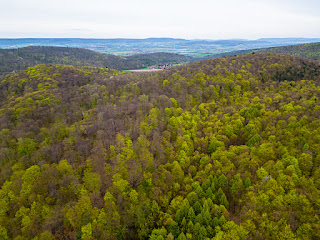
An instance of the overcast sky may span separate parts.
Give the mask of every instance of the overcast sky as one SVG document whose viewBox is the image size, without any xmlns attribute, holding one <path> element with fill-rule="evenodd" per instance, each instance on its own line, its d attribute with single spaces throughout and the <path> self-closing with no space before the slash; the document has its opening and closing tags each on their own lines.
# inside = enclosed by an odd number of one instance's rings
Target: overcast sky
<svg viewBox="0 0 320 240">
<path fill-rule="evenodd" d="M 0 38 L 53 37 L 112 38 L 131 38 L 168 37 L 192 39 L 220 39 L 237 38 L 254 39 L 266 37 L 320 37 L 320 0 L 211 0 L 165 0 L 159 1 L 143 0 L 24 0 L 1 0 L 0 21 Z"/>
</svg>

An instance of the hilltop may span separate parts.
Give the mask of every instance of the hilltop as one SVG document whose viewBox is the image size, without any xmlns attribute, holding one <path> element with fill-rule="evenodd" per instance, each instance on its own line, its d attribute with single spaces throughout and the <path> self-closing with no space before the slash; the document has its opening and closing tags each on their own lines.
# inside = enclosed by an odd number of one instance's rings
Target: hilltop
<svg viewBox="0 0 320 240">
<path fill-rule="evenodd" d="M 184 63 L 197 60 L 191 57 L 172 53 L 155 53 L 138 55 L 134 55 L 126 57 L 117 56 L 108 54 L 100 53 L 85 49 L 64 47 L 39 47 L 27 47 L 15 49 L 0 49 L 0 75 L 2 75 L 21 70 L 40 64 L 62 64 L 78 66 L 85 66 L 104 67 L 121 70 L 144 68 L 153 65 L 170 65 Z"/>
<path fill-rule="evenodd" d="M 320 101 L 320 69 L 318 61 L 281 54 L 262 54 L 258 53 L 206 60 L 172 68 L 157 73 L 124 73 L 104 68 L 57 65 L 39 65 L 0 78 L 0 239 L 201 239 L 320 239 L 320 233 Z"/>
</svg>

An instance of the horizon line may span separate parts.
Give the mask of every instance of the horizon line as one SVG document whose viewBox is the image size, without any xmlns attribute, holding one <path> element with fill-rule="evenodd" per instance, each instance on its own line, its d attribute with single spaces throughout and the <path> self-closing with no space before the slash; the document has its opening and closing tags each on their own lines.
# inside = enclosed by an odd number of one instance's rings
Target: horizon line
<svg viewBox="0 0 320 240">
<path fill-rule="evenodd" d="M 136 38 L 122 38 L 124 37 L 116 38 L 98 38 L 78 37 L 12 37 L 14 38 L 8 37 L 0 37 L 0 40 L 10 40 L 31 39 L 71 39 L 92 40 L 135 40 L 162 39 L 183 40 L 194 41 L 198 40 L 207 41 L 212 41 L 231 40 L 235 40 L 252 41 L 264 39 L 320 39 L 320 35 L 319 37 L 264 37 L 252 39 L 248 38 L 249 39 L 243 38 L 227 38 L 215 39 L 195 38 L 184 38 L 164 37 L 156 37 Z"/>
</svg>

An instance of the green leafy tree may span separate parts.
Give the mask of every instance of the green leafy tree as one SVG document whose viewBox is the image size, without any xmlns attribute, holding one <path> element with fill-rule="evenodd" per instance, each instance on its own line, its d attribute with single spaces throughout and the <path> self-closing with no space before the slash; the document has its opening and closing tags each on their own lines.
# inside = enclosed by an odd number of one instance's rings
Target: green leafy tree
<svg viewBox="0 0 320 240">
<path fill-rule="evenodd" d="M 179 234 L 180 236 L 180 231 L 179 226 L 177 222 L 173 221 L 169 227 L 169 232 L 173 234 L 172 235 L 176 238 L 178 238 Z"/>
<path fill-rule="evenodd" d="M 36 150 L 36 144 L 33 139 L 27 138 L 19 138 L 18 141 L 18 153 L 19 157 L 25 156 L 26 155 L 30 158 L 32 153 Z"/>
<path fill-rule="evenodd" d="M 220 175 L 218 179 L 218 183 L 220 187 L 223 186 L 227 186 L 228 185 L 228 181 L 227 177 L 223 174 L 221 175 Z"/>
</svg>

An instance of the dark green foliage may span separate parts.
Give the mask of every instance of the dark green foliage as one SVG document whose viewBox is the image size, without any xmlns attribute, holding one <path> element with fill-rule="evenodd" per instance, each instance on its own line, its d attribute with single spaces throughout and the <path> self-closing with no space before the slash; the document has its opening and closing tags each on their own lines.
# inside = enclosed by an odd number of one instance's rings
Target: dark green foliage
<svg viewBox="0 0 320 240">
<path fill-rule="evenodd" d="M 193 208 L 194 207 L 190 207 L 188 211 L 187 219 L 190 221 L 194 222 L 196 217 L 195 212 Z"/>
<path fill-rule="evenodd" d="M 218 186 L 220 187 L 228 185 L 228 179 L 227 178 L 223 173 L 220 177 L 219 175 L 218 182 Z"/>
<path fill-rule="evenodd" d="M 200 214 L 202 210 L 202 206 L 198 200 L 196 203 L 195 201 L 195 205 L 194 203 L 193 207 L 195 211 L 195 212 L 196 215 Z"/>
<path fill-rule="evenodd" d="M 169 227 L 169 232 L 172 233 L 172 234 L 176 239 L 180 234 L 179 226 L 177 222 L 173 221 Z"/>
</svg>

